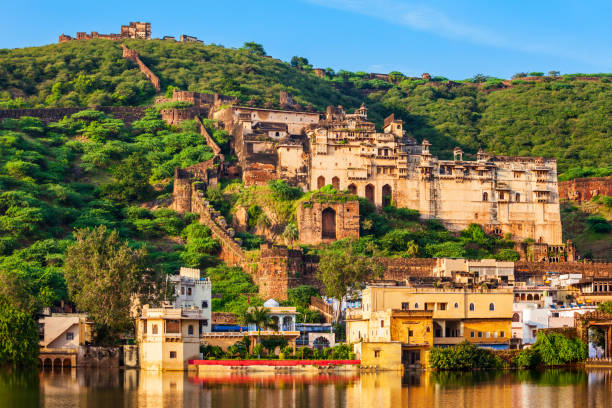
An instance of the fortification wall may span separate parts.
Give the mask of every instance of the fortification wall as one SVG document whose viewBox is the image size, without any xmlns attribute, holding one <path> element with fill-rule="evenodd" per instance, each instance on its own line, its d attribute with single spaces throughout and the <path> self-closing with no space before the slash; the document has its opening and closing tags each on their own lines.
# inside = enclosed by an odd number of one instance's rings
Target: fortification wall
<svg viewBox="0 0 612 408">
<path fill-rule="evenodd" d="M 91 108 L 85 107 L 77 107 L 73 108 L 50 108 L 28 109 L 12 109 L 0 110 L 0 120 L 8 118 L 18 119 L 24 116 L 40 118 L 43 123 L 47 124 L 59 121 L 68 116 Z M 105 113 L 123 121 L 126 125 L 130 125 L 135 121 L 144 118 L 146 107 L 104 106 L 95 108 L 95 109 Z"/>
<path fill-rule="evenodd" d="M 141 61 L 137 52 L 137 51 L 128 48 L 123 44 L 121 44 L 123 51 L 123 57 L 127 59 L 136 63 L 140 70 L 147 78 L 151 83 L 158 93 L 161 89 L 159 78 Z"/>
<path fill-rule="evenodd" d="M 382 258 L 381 261 L 385 267 L 383 278 L 385 280 L 391 280 L 402 281 L 411 277 L 429 277 L 433 275 L 433 269 L 436 263 L 436 259 L 424 258 Z"/>
<path fill-rule="evenodd" d="M 579 178 L 568 181 L 558 182 L 560 200 L 589 201 L 593 196 L 601 195 L 612 196 L 612 176 L 607 177 Z"/>
<path fill-rule="evenodd" d="M 575 273 L 579 273 L 586 277 L 612 277 L 612 263 L 593 263 L 571 262 L 550 263 L 548 262 L 534 262 L 520 261 L 515 263 L 515 273 L 516 279 L 523 279 L 533 277 L 544 276 L 548 272 L 563 274 Z"/>
</svg>

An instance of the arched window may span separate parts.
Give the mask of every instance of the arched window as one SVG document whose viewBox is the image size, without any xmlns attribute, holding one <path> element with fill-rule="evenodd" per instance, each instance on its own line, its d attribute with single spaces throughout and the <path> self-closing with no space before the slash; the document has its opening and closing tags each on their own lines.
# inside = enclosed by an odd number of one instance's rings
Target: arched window
<svg viewBox="0 0 612 408">
<path fill-rule="evenodd" d="M 456 308 L 460 307 L 459 306 L 458 302 L 455 302 L 454 307 Z"/>
<path fill-rule="evenodd" d="M 351 184 L 348 186 L 348 190 L 350 194 L 352 194 L 356 195 L 357 193 L 357 186 L 355 184 Z"/>
<path fill-rule="evenodd" d="M 519 313 L 514 313 L 512 318 L 512 322 L 520 322 L 520 317 Z"/>
<path fill-rule="evenodd" d="M 488 201 L 488 194 L 487 192 L 483 192 L 482 199 L 484 201 Z"/>
<path fill-rule="evenodd" d="M 374 187 L 372 184 L 368 184 L 367 186 L 366 184 L 365 191 L 366 199 L 372 203 L 373 205 L 374 203 L 375 198 L 374 191 Z"/>
<path fill-rule="evenodd" d="M 340 188 L 339 183 L 340 185 L 340 181 L 338 177 L 333 177 L 332 180 L 332 187 L 333 185 L 334 189 L 339 190 Z"/>
<path fill-rule="evenodd" d="M 494 303 L 490 303 L 489 305 L 489 309 L 490 311 L 494 311 L 495 309 Z"/>
<path fill-rule="evenodd" d="M 414 306 L 415 309 L 418 309 L 419 308 L 419 304 L 417 303 L 415 303 Z"/>
<path fill-rule="evenodd" d="M 389 206 L 391 204 L 392 196 L 392 191 L 391 187 L 387 184 L 385 184 L 382 189 L 383 207 Z"/>
<path fill-rule="evenodd" d="M 474 311 L 475 309 L 475 305 L 472 303 L 470 303 L 469 308 L 470 311 Z"/>
<path fill-rule="evenodd" d="M 521 301 L 525 301 L 526 300 L 526 296 L 525 293 L 522 293 L 521 296 Z"/>
<path fill-rule="evenodd" d="M 527 297 L 527 301 L 529 301 L 533 300 L 533 298 L 532 294 L 528 294 Z"/>
<path fill-rule="evenodd" d="M 325 184 L 325 177 L 323 176 L 319 176 L 317 180 L 317 189 L 318 189 L 322 188 Z"/>
<path fill-rule="evenodd" d="M 515 197 L 515 201 L 518 202 L 520 202 L 520 194 L 518 193 L 516 193 Z"/>
<path fill-rule="evenodd" d="M 322 238 L 336 239 L 336 212 L 331 208 L 326 208 L 322 213 Z"/>
<path fill-rule="evenodd" d="M 535 299 L 533 300 L 540 300 L 540 298 L 538 294 L 535 294 L 533 298 Z"/>
</svg>

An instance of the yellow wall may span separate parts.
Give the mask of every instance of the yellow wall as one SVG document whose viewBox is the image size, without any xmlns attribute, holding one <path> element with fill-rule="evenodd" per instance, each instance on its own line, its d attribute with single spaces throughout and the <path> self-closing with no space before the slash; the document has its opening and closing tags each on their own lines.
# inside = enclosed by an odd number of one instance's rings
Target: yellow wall
<svg viewBox="0 0 612 408">
<path fill-rule="evenodd" d="M 361 365 L 370 366 L 376 366 L 380 369 L 395 370 L 402 370 L 403 368 L 401 361 L 402 347 L 400 342 L 362 342 L 356 344 L 354 347 L 356 355 L 361 361 Z"/>
<path fill-rule="evenodd" d="M 402 316 L 400 311 L 400 314 L 392 317 L 391 330 L 391 339 L 394 341 L 399 341 L 408 344 L 428 344 L 429 346 L 433 345 L 433 322 L 431 316 Z M 413 333 L 409 338 L 409 331 Z"/>
<path fill-rule="evenodd" d="M 475 343 L 504 343 L 510 340 L 512 334 L 511 331 L 511 319 L 489 319 L 485 320 L 464 320 L 464 336 L 465 340 Z M 474 332 L 474 337 L 471 337 L 471 332 Z M 479 337 L 479 332 L 482 333 L 482 337 Z M 490 337 L 486 337 L 488 333 Z"/>
<path fill-rule="evenodd" d="M 153 319 L 146 319 L 147 329 L 147 333 L 143 333 L 143 325 L 145 321 L 141 320 L 138 323 L 138 330 L 137 339 L 139 344 L 140 354 L 140 368 L 147 370 L 186 370 L 188 360 L 199 358 L 199 348 L 200 344 L 199 335 L 199 320 L 180 319 L 180 333 L 164 333 L 165 326 L 163 318 Z M 157 324 L 158 330 L 157 334 L 153 334 L 152 327 Z M 189 334 L 188 330 L 189 325 L 193 326 L 193 335 Z M 170 358 L 170 352 L 176 352 L 176 358 Z"/>
</svg>

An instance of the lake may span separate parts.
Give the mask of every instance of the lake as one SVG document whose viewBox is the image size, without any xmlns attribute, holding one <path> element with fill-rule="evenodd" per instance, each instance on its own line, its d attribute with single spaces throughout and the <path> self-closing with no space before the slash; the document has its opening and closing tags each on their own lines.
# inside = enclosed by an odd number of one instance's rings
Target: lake
<svg viewBox="0 0 612 408">
<path fill-rule="evenodd" d="M 554 407 L 612 407 L 612 370 L 587 370 L 497 371 L 458 373 L 412 372 L 401 373 L 291 374 L 256 373 L 247 375 L 218 373 L 214 375 L 198 376 L 194 374 L 145 372 L 136 370 L 101 370 L 61 369 L 57 370 L 18 372 L 0 371 L 0 407 L 45 407 L 54 408 L 77 407 L 107 407 L 116 408 L 139 407 L 317 407 L 355 407 L 364 406 L 373 408 L 428 407 L 451 408 Z"/>
</svg>

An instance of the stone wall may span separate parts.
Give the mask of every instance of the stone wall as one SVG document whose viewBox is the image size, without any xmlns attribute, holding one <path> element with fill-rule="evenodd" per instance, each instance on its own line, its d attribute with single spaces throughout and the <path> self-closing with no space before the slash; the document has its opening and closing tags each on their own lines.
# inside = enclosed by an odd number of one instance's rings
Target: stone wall
<svg viewBox="0 0 612 408">
<path fill-rule="evenodd" d="M 47 124 L 59 121 L 68 116 L 90 108 L 86 107 L 77 107 L 73 108 L 51 108 L 29 109 L 14 109 L 0 110 L 0 120 L 8 118 L 18 119 L 24 116 L 39 118 L 43 123 Z M 146 108 L 142 107 L 103 106 L 94 109 L 122 120 L 128 126 L 135 121 L 144 117 Z"/>
<path fill-rule="evenodd" d="M 612 277 L 612 263 L 594 263 L 572 262 L 548 263 L 550 262 L 532 262 L 520 261 L 515 263 L 515 280 L 523 280 L 532 277 L 540 277 L 545 276 L 547 272 L 558 273 L 560 274 L 579 273 L 586 277 Z"/>
<path fill-rule="evenodd" d="M 559 182 L 559 195 L 561 200 L 584 201 L 589 201 L 594 196 L 601 195 L 612 196 L 612 176 L 607 177 L 579 178 L 568 181 Z"/>
<path fill-rule="evenodd" d="M 128 48 L 123 44 L 121 44 L 123 51 L 123 57 L 137 64 L 140 70 L 147 78 L 151 83 L 158 93 L 161 89 L 159 78 L 141 61 L 137 52 L 137 51 Z"/>
<path fill-rule="evenodd" d="M 295 250 L 284 247 L 273 247 L 269 245 L 262 245 L 260 251 L 260 259 L 254 277 L 254 281 L 259 287 L 259 293 L 264 299 L 287 300 L 287 290 L 302 283 L 302 278 L 304 274 L 304 269 L 303 252 L 300 250 Z"/>
<path fill-rule="evenodd" d="M 319 202 L 301 202 L 297 211 L 297 218 L 300 243 L 314 245 L 326 242 L 332 242 L 338 239 L 349 238 L 359 238 L 359 205 L 358 201 L 350 201 L 346 202 L 333 202 L 329 203 Z"/>
<path fill-rule="evenodd" d="M 381 260 L 385 267 L 383 278 L 385 280 L 391 280 L 402 281 L 410 278 L 411 277 L 429 277 L 433 275 L 433 269 L 436 263 L 436 259 L 432 258 L 383 258 Z"/>
<path fill-rule="evenodd" d="M 77 366 L 82 367 L 119 367 L 119 363 L 120 351 L 119 347 L 109 347 L 87 346 L 78 346 L 77 362 Z"/>
</svg>

